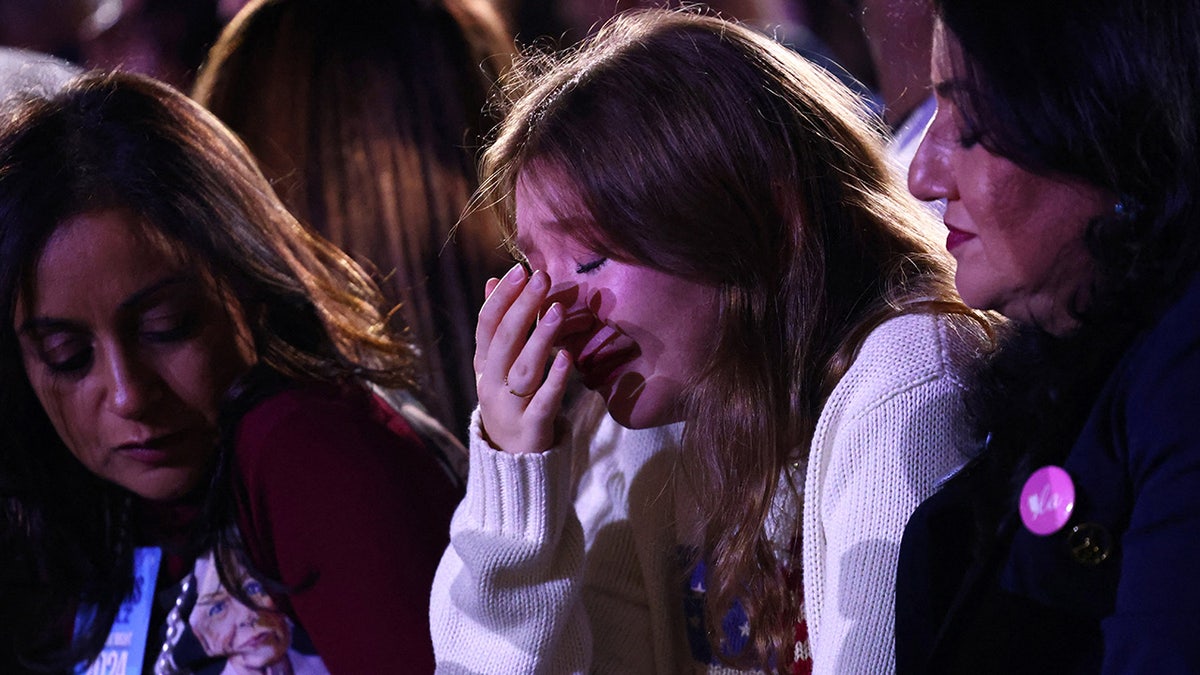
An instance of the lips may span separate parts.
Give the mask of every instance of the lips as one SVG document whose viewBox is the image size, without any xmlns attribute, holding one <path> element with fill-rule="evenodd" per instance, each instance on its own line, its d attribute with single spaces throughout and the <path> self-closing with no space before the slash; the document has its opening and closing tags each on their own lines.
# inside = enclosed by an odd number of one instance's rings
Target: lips
<svg viewBox="0 0 1200 675">
<path fill-rule="evenodd" d="M 135 440 L 124 443 L 115 447 L 114 450 L 129 458 L 142 463 L 154 466 L 167 465 L 176 455 L 175 450 L 190 437 L 187 431 L 178 431 L 149 437 L 143 440 Z"/>
<path fill-rule="evenodd" d="M 948 231 L 946 243 L 946 249 L 950 251 L 964 243 L 976 237 L 976 235 L 956 228 L 947 224 Z"/>
<path fill-rule="evenodd" d="M 277 643 L 276 635 L 270 631 L 264 629 L 255 634 L 250 638 L 244 641 L 237 649 L 239 653 L 259 648 L 265 645 Z"/>
</svg>

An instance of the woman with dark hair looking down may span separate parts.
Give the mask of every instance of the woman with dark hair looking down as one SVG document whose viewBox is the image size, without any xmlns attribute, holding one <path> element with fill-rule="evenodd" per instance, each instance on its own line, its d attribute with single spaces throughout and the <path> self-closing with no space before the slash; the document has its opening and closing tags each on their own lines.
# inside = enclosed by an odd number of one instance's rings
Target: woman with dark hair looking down
<svg viewBox="0 0 1200 675">
<path fill-rule="evenodd" d="M 919 198 L 946 201 L 947 247 L 957 260 L 956 284 L 964 300 L 975 308 L 996 310 L 1013 320 L 1014 330 L 994 355 L 971 401 L 980 456 L 916 512 L 906 530 L 897 581 L 897 657 L 900 672 L 1195 672 L 1200 669 L 1200 586 L 1192 566 L 1200 548 L 1200 438 L 1194 423 L 1200 415 L 1200 146 L 1200 2 L 1131 0 L 981 3 L 970 0 L 938 0 L 940 19 L 932 65 L 939 110 L 911 166 L 910 187 Z"/>
<path fill-rule="evenodd" d="M 0 348 L 0 566 L 0 661 L 6 672 L 60 671 L 104 657 L 138 633 L 147 650 L 128 654 L 130 669 L 172 672 L 197 666 L 186 660 L 170 611 L 196 580 L 189 570 L 195 558 L 211 554 L 224 587 L 248 607 L 260 606 L 245 591 L 247 577 L 257 581 L 333 672 L 387 672 L 402 663 L 411 671 L 433 670 L 427 623 L 428 591 L 461 487 L 439 452 L 367 386 L 410 387 L 413 350 L 390 329 L 379 292 L 364 271 L 333 246 L 305 230 L 280 203 L 243 145 L 208 112 L 166 85 L 133 74 L 87 74 L 44 96 L 28 95 L 8 110 L 0 137 Z M 140 614 L 143 623 L 134 631 L 116 630 Z"/>
</svg>

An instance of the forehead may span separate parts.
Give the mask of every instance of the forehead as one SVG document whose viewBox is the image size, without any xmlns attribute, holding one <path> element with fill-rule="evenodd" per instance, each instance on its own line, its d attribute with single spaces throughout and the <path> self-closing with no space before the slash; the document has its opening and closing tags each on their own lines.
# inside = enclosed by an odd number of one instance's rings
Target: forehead
<svg viewBox="0 0 1200 675">
<path fill-rule="evenodd" d="M 133 210 L 118 206 L 81 212 L 69 216 L 59 221 L 39 252 L 37 258 L 38 265 L 43 264 L 46 259 L 67 255 L 92 256 L 99 254 L 111 255 L 119 250 L 139 254 L 152 254 L 156 259 L 161 258 L 177 264 L 183 264 L 186 258 L 183 246 L 165 234 L 163 230 Z"/>
<path fill-rule="evenodd" d="M 60 222 L 48 238 L 33 262 L 21 295 L 33 311 L 42 312 L 87 304 L 91 297 L 116 297 L 137 291 L 145 284 L 168 272 L 181 270 L 188 266 L 182 247 L 174 245 L 159 231 L 127 209 L 109 209 L 70 216 Z"/>
<path fill-rule="evenodd" d="M 594 221 L 575 186 L 558 171 L 542 170 L 524 170 L 519 174 L 515 189 L 516 243 L 519 249 L 527 255 L 534 254 L 552 246 L 567 246 L 581 243 L 596 235 Z"/>
</svg>

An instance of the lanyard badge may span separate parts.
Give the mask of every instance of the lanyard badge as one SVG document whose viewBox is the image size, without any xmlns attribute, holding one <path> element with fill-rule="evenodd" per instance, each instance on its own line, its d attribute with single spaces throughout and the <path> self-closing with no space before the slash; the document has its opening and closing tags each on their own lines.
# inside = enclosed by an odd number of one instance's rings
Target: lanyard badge
<svg viewBox="0 0 1200 675">
<path fill-rule="evenodd" d="M 102 651 L 91 663 L 82 663 L 76 666 L 75 675 L 137 675 L 141 673 L 145 655 L 157 578 L 162 557 L 162 549 L 155 547 L 145 547 L 134 550 L 134 569 L 135 579 L 132 594 L 120 606 Z M 96 610 L 94 606 L 85 604 L 80 607 L 76 617 L 75 629 L 76 635 L 95 618 Z"/>
</svg>

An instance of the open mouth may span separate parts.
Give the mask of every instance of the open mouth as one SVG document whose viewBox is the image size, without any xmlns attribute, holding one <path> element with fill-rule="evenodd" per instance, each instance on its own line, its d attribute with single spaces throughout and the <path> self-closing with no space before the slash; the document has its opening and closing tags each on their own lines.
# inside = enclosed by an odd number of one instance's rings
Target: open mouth
<svg viewBox="0 0 1200 675">
<path fill-rule="evenodd" d="M 601 354 L 594 353 L 581 360 L 577 367 L 581 375 L 584 386 L 593 390 L 603 386 L 613 379 L 622 367 L 637 357 L 637 349 L 624 349 Z"/>
</svg>

